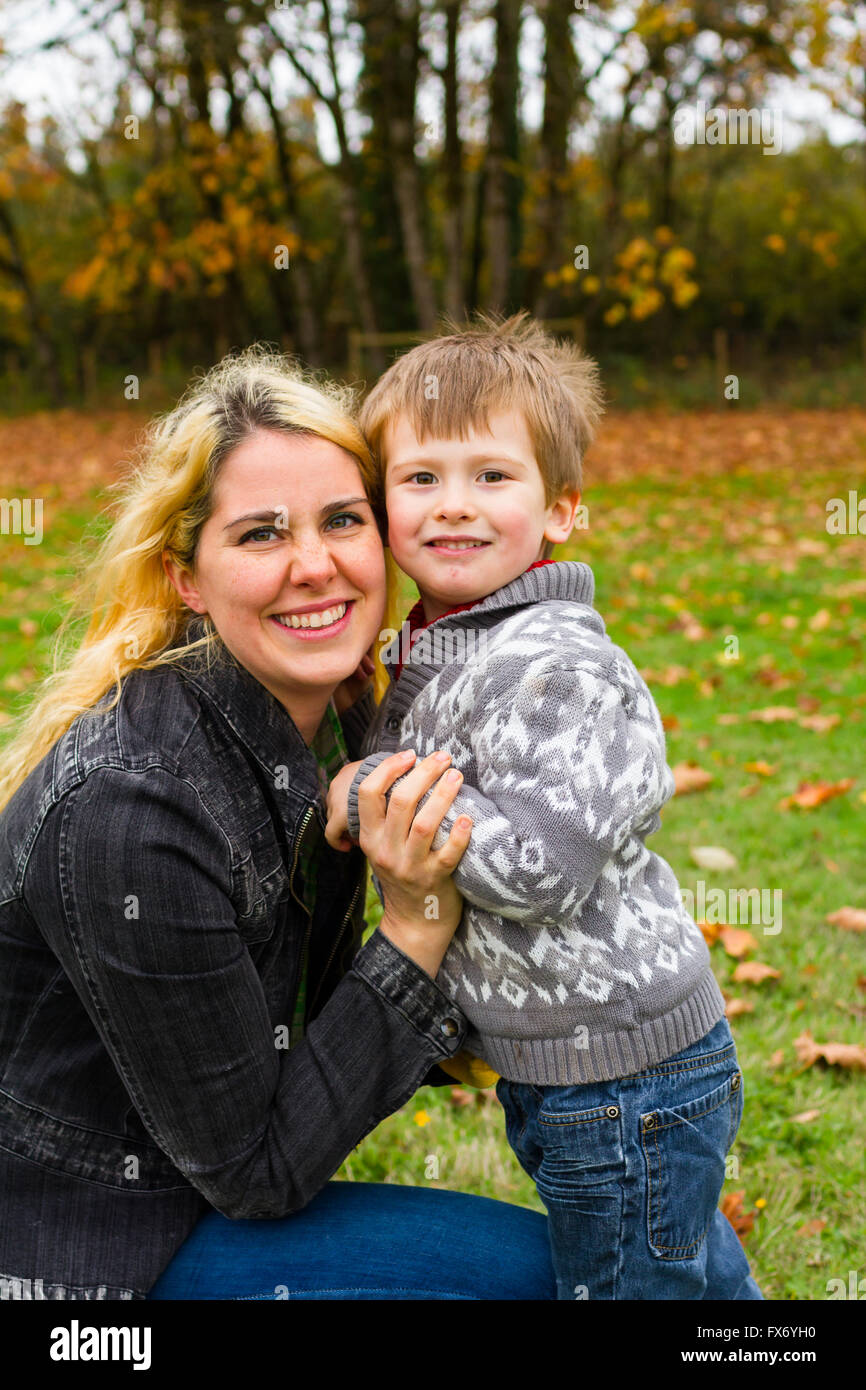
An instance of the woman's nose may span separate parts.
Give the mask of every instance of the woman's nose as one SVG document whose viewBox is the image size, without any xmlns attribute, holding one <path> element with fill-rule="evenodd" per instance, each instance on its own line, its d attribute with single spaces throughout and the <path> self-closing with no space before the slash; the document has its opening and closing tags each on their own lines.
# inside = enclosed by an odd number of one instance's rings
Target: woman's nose
<svg viewBox="0 0 866 1390">
<path fill-rule="evenodd" d="M 319 584 L 336 574 L 337 568 L 327 542 L 321 536 L 309 537 L 301 536 L 292 550 L 289 566 L 289 579 L 292 584 Z"/>
</svg>

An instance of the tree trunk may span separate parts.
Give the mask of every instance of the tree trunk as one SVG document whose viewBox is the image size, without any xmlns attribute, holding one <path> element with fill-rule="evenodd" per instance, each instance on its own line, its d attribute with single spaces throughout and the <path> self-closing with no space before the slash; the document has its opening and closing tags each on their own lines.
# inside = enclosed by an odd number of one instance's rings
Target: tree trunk
<svg viewBox="0 0 866 1390">
<path fill-rule="evenodd" d="M 42 369 L 52 402 L 56 406 L 62 405 L 65 395 L 57 348 L 41 310 L 36 289 L 23 256 L 15 225 L 6 204 L 0 200 L 0 230 L 5 234 L 9 249 L 9 258 L 0 262 L 0 269 L 4 270 L 18 283 L 24 298 L 37 358 Z"/>
<path fill-rule="evenodd" d="M 490 104 L 487 188 L 487 257 L 489 277 L 486 307 L 494 311 L 504 311 L 510 306 L 517 276 L 515 272 L 520 236 L 519 216 L 520 180 L 516 172 L 519 166 L 518 114 L 519 70 L 517 56 L 520 20 L 520 0 L 495 0 L 496 54 L 490 85 Z"/>
<path fill-rule="evenodd" d="M 443 231 L 446 259 L 444 298 L 446 311 L 452 318 L 459 319 L 465 311 L 463 280 L 463 199 L 462 148 L 458 128 L 459 96 L 457 65 L 457 47 L 460 12 L 460 0 L 445 0 L 446 24 L 446 61 L 443 75 L 445 100 L 444 163 L 445 205 L 443 213 Z"/>
<path fill-rule="evenodd" d="M 543 13 L 545 40 L 544 71 L 544 110 L 541 134 L 541 192 L 536 214 L 539 226 L 539 255 L 532 293 L 527 296 L 534 304 L 534 311 L 539 317 L 552 316 L 558 292 L 544 284 L 544 274 L 560 269 L 571 252 L 566 243 L 566 178 L 568 167 L 568 136 L 579 76 L 570 27 L 570 18 L 573 11 L 571 0 L 547 0 Z"/>
</svg>

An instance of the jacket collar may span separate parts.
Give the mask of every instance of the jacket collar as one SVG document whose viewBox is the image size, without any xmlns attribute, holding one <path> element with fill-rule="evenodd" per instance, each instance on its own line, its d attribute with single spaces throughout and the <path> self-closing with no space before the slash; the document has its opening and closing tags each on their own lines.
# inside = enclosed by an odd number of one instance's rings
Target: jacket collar
<svg viewBox="0 0 866 1390">
<path fill-rule="evenodd" d="M 594 595 L 594 577 L 589 565 L 576 561 L 552 561 L 535 563 L 515 579 L 474 604 L 462 606 L 425 625 L 425 630 L 441 624 L 448 626 L 488 627 L 509 609 L 518 609 L 547 600 L 565 600 L 592 606 Z M 401 643 L 395 639 L 381 652 L 381 660 L 393 680 L 401 662 Z"/>
<path fill-rule="evenodd" d="M 273 778 L 275 768 L 282 766 L 289 768 L 292 790 L 314 801 L 320 797 L 320 788 L 316 760 L 284 706 L 227 649 L 221 641 L 214 645 L 210 665 L 205 650 L 195 651 L 178 663 L 182 676 L 199 691 Z M 200 616 L 194 614 L 186 627 L 185 642 L 189 645 L 205 634 L 205 624 Z"/>
</svg>

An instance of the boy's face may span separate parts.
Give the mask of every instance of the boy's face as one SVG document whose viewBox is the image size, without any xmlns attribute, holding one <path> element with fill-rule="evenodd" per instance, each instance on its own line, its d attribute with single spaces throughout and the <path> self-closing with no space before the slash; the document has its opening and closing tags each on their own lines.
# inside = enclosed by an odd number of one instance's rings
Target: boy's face
<svg viewBox="0 0 866 1390">
<path fill-rule="evenodd" d="M 580 497 L 578 489 L 547 506 L 544 485 L 523 413 L 503 410 L 489 413 L 487 430 L 469 432 L 467 439 L 418 439 L 406 415 L 397 415 L 385 431 L 382 450 L 385 467 L 385 496 L 388 520 L 388 540 L 395 562 L 417 583 L 427 621 L 432 621 L 450 608 L 486 596 L 517 577 L 542 556 L 545 541 L 562 542 L 570 535 Z M 454 543 L 459 539 L 478 543 L 468 547 Z"/>
</svg>

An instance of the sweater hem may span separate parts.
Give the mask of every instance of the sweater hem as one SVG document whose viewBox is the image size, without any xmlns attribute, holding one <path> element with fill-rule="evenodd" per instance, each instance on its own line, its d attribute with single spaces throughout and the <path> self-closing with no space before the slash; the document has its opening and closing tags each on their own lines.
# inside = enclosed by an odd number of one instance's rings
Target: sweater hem
<svg viewBox="0 0 866 1390">
<path fill-rule="evenodd" d="M 584 1084 L 624 1078 L 669 1059 L 704 1036 L 725 1014 L 725 1000 L 709 966 L 693 993 L 675 1009 L 632 1030 L 583 1036 L 584 1029 L 575 1037 L 548 1039 L 526 1039 L 478 1033 L 471 1027 L 464 1045 L 507 1080 L 542 1085 Z"/>
</svg>

